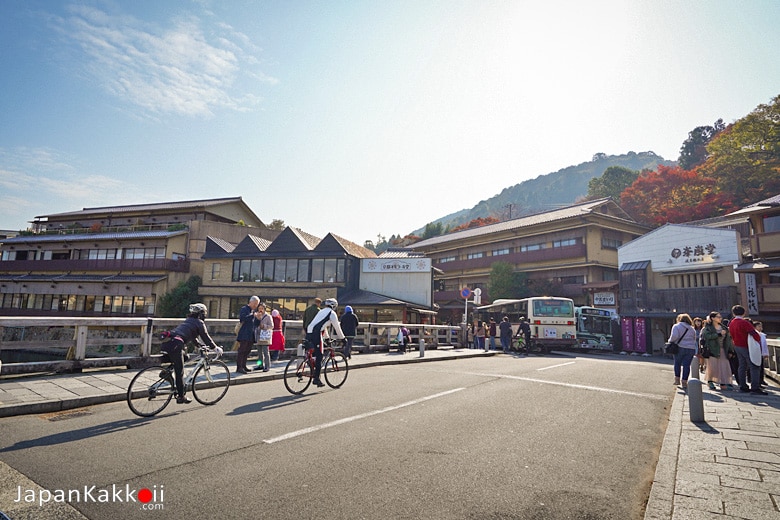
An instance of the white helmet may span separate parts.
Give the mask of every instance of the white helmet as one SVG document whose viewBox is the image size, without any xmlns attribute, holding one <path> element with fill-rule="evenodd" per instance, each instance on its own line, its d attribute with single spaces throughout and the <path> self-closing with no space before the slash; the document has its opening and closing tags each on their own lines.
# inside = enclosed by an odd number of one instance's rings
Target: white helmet
<svg viewBox="0 0 780 520">
<path fill-rule="evenodd" d="M 331 309 L 335 310 L 338 306 L 338 301 L 334 298 L 329 298 L 324 301 L 323 305 L 331 308 Z"/>
<path fill-rule="evenodd" d="M 206 318 L 207 314 L 207 307 L 202 303 L 194 303 L 189 306 L 189 315 L 196 315 L 202 320 Z"/>
</svg>

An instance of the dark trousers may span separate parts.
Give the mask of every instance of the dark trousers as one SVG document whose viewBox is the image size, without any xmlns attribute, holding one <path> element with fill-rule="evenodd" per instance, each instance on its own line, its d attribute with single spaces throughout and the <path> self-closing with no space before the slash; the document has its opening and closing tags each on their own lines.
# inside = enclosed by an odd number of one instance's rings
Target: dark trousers
<svg viewBox="0 0 780 520">
<path fill-rule="evenodd" d="M 174 377 L 177 394 L 179 398 L 183 397 L 185 393 L 183 375 L 185 356 L 185 345 L 182 341 L 176 340 L 172 340 L 165 343 L 161 346 L 161 351 L 167 354 L 173 365 L 174 369 Z"/>
<path fill-rule="evenodd" d="M 306 340 L 308 344 L 307 348 L 313 348 L 314 352 L 313 353 L 315 361 L 315 365 L 313 373 L 313 377 L 315 381 L 319 381 L 321 371 L 323 355 L 321 342 L 322 340 L 321 336 L 318 334 L 307 333 Z"/>
<path fill-rule="evenodd" d="M 752 390 L 760 390 L 760 384 L 761 380 L 760 373 L 762 369 L 760 365 L 756 365 L 751 362 L 749 355 L 748 348 L 739 347 L 735 347 L 739 363 L 737 382 L 741 390 L 745 390 L 748 388 L 747 375 L 748 369 L 750 372 L 750 382 Z"/>
<path fill-rule="evenodd" d="M 239 341 L 239 347 L 237 353 L 237 361 L 236 359 L 237 370 L 249 371 L 246 364 L 250 353 L 253 347 L 253 342 L 250 340 L 246 340 L 244 341 Z"/>
</svg>

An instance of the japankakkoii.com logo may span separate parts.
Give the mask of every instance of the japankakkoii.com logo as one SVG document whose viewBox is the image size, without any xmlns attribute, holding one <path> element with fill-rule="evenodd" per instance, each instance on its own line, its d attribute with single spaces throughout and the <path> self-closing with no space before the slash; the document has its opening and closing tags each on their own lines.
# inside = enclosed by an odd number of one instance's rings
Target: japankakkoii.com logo
<svg viewBox="0 0 780 520">
<path fill-rule="evenodd" d="M 155 485 L 150 488 L 132 489 L 130 485 L 120 486 L 115 484 L 110 487 L 99 488 L 95 485 L 72 489 L 23 489 L 21 485 L 17 487 L 17 494 L 14 500 L 15 503 L 37 504 L 41 507 L 50 503 L 68 503 L 72 504 L 83 503 L 116 504 L 140 504 L 140 510 L 163 510 L 164 500 L 164 485 Z"/>
</svg>

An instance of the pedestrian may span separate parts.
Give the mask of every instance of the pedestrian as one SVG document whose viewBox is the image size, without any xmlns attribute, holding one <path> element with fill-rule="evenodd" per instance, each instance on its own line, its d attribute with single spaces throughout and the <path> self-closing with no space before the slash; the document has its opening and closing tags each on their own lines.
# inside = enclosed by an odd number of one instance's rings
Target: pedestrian
<svg viewBox="0 0 780 520">
<path fill-rule="evenodd" d="M 754 321 L 754 326 L 759 334 L 761 338 L 761 354 L 762 358 L 761 381 L 761 386 L 766 386 L 764 375 L 764 369 L 769 366 L 769 355 L 767 337 L 763 330 L 763 326 L 762 322 L 758 321 Z"/>
<path fill-rule="evenodd" d="M 674 358 L 674 386 L 680 385 L 682 389 L 687 389 L 688 381 L 692 360 L 697 351 L 697 345 L 691 317 L 687 314 L 683 313 L 678 315 L 674 326 L 672 327 L 668 342 L 676 343 L 679 347 Z"/>
<path fill-rule="evenodd" d="M 755 328 L 745 317 L 746 311 L 741 305 L 736 305 L 732 307 L 732 318 L 728 326 L 732 339 L 739 363 L 738 368 L 737 381 L 740 392 L 749 392 L 761 395 L 767 395 L 767 393 L 760 388 L 760 378 L 761 366 L 753 363 L 750 358 L 748 346 L 748 336 L 750 336 L 756 341 L 760 343 L 761 338 Z M 751 387 L 748 388 L 746 378 L 749 369 L 751 376 Z"/>
<path fill-rule="evenodd" d="M 321 309 L 322 301 L 320 298 L 315 298 L 312 304 L 307 307 L 304 311 L 304 314 L 302 319 L 303 323 L 303 333 L 305 337 L 309 325 L 320 310 Z"/>
<path fill-rule="evenodd" d="M 357 333 L 357 328 L 359 325 L 359 321 L 352 307 L 347 304 L 344 309 L 344 313 L 340 319 L 341 328 L 346 338 L 344 349 L 344 355 L 347 359 L 351 359 L 351 353 L 353 342 Z"/>
<path fill-rule="evenodd" d="M 281 315 L 278 310 L 274 309 L 271 312 L 271 316 L 273 324 L 273 328 L 272 339 L 270 347 L 270 354 L 271 362 L 277 361 L 282 353 L 285 349 L 285 338 L 283 333 L 282 324 L 283 320 Z"/>
<path fill-rule="evenodd" d="M 504 316 L 501 322 L 498 327 L 499 329 L 500 340 L 502 347 L 503 353 L 509 353 L 512 337 L 512 327 L 508 317 Z"/>
<path fill-rule="evenodd" d="M 474 346 L 475 334 L 474 325 L 473 323 L 469 323 L 467 327 L 467 345 L 469 349 L 471 349 L 475 348 Z"/>
<path fill-rule="evenodd" d="M 497 323 L 494 318 L 490 318 L 488 328 L 488 332 L 490 344 L 490 350 L 496 350 Z"/>
<path fill-rule="evenodd" d="M 239 314 L 239 320 L 241 325 L 236 338 L 239 344 L 236 361 L 236 372 L 240 374 L 247 374 L 250 370 L 247 366 L 247 359 L 253 347 L 255 338 L 254 334 L 254 330 L 256 326 L 256 310 L 260 302 L 260 298 L 254 295 L 250 297 L 248 304 L 241 308 Z"/>
<path fill-rule="evenodd" d="M 710 356 L 706 360 L 705 380 L 711 390 L 715 390 L 715 382 L 719 383 L 721 391 L 733 389 L 731 383 L 732 375 L 731 368 L 728 356 L 729 350 L 733 350 L 732 340 L 727 328 L 722 323 L 722 315 L 718 312 L 714 311 L 709 314 L 701 333 L 702 339 L 702 349 L 708 352 Z"/>
<path fill-rule="evenodd" d="M 485 350 L 486 325 L 485 322 L 479 321 L 477 327 L 476 334 L 477 346 L 476 348 Z"/>
<path fill-rule="evenodd" d="M 697 353 L 694 357 L 691 367 L 691 373 L 698 375 L 706 370 L 706 359 L 701 356 L 698 350 Z M 695 333 L 697 347 L 701 347 L 703 340 L 701 335 L 704 324 L 704 320 L 698 316 L 693 319 L 693 325 Z"/>
<path fill-rule="evenodd" d="M 259 302 L 256 315 L 257 325 L 255 328 L 255 340 L 258 347 L 258 361 L 255 370 L 261 370 L 266 373 L 270 368 L 270 357 L 269 350 L 272 340 L 274 324 L 271 316 L 267 313 L 265 304 Z"/>
</svg>

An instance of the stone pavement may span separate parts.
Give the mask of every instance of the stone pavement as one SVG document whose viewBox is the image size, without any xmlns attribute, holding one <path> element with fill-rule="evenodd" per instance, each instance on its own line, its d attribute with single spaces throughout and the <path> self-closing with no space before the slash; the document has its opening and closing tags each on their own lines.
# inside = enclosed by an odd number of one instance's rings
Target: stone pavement
<svg viewBox="0 0 780 520">
<path fill-rule="evenodd" d="M 679 389 L 673 403 L 645 515 L 645 520 L 670 519 L 723 519 L 780 520 L 780 396 L 780 388 L 769 386 L 767 396 L 731 391 L 724 392 L 709 390 L 705 382 L 703 386 L 704 423 L 690 422 L 690 403 L 687 394 Z"/>
<path fill-rule="evenodd" d="M 771 385 L 766 396 L 708 390 L 705 383 L 703 390 L 705 423 L 690 422 L 688 396 L 677 389 L 670 412 L 668 427 L 663 441 L 645 514 L 645 520 L 722 519 L 780 520 L 780 388 Z M 0 379 L 0 418 L 15 415 L 53 412 L 90 405 L 123 400 L 130 380 L 137 370 L 93 370 L 87 373 L 8 377 Z M 450 360 L 467 357 L 493 355 L 498 352 L 446 348 L 425 351 L 423 358 L 416 351 L 403 355 L 393 352 L 389 353 L 353 354 L 349 368 L 356 369 L 380 365 Z M 286 360 L 274 363 L 270 371 L 234 376 L 230 384 L 242 384 L 282 378 Z M 51 518 L 82 518 L 74 511 L 69 511 L 73 516 L 63 515 L 64 511 L 52 512 Z M 4 481 L 11 469 L 0 463 L 0 482 Z M 233 371 L 235 363 L 227 361 Z"/>
</svg>

